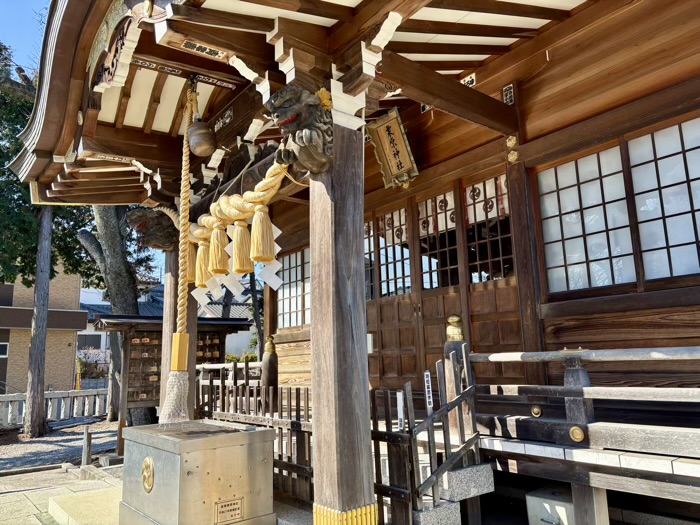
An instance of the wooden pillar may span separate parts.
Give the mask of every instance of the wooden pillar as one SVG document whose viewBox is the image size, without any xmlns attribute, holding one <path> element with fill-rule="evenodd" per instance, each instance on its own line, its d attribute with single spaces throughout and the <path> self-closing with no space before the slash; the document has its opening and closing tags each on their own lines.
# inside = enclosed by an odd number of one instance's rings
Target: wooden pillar
<svg viewBox="0 0 700 525">
<path fill-rule="evenodd" d="M 164 303 L 163 310 L 163 326 L 161 340 L 161 375 L 159 406 L 159 411 L 161 410 L 164 402 L 168 379 L 171 367 L 171 354 L 173 334 L 176 330 L 177 306 L 178 255 L 178 251 L 165 251 Z"/>
<path fill-rule="evenodd" d="M 189 337 L 188 360 L 188 367 L 189 381 L 187 407 L 190 421 L 194 418 L 196 375 L 196 358 L 198 331 L 198 302 L 190 295 L 196 288 L 194 284 L 190 284 L 188 288 L 188 294 L 190 294 L 188 302 L 187 323 Z M 224 345 L 225 343 L 225 335 L 224 337 Z"/>
<path fill-rule="evenodd" d="M 610 525 L 607 501 L 607 493 L 605 489 L 595 488 L 587 485 L 571 483 L 575 518 L 576 523 L 595 525 Z M 594 410 L 592 400 L 579 398 L 565 398 L 565 405 L 567 422 L 571 424 L 570 433 L 571 438 L 579 442 L 585 441 L 587 436 L 583 428 L 594 420 Z M 564 362 L 565 368 L 564 387 L 580 388 L 591 387 L 590 378 L 580 358 L 574 353 L 571 357 L 567 357 Z"/>
<path fill-rule="evenodd" d="M 363 227 L 364 193 L 364 146 L 363 133 L 334 124 L 334 161 L 328 173 L 312 176 L 310 190 L 310 240 L 312 283 L 312 322 L 311 326 L 312 356 L 314 457 L 315 522 L 331 525 L 350 523 L 377 524 L 376 507 L 374 503 L 371 446 L 365 301 L 364 294 Z"/>
<path fill-rule="evenodd" d="M 543 351 L 544 347 L 542 327 L 539 315 L 539 306 L 540 302 L 537 257 L 534 232 L 539 226 L 533 222 L 531 205 L 532 201 L 528 174 L 523 163 L 509 163 L 507 170 L 507 180 L 509 189 L 511 226 L 519 299 L 523 348 L 527 352 Z M 545 366 L 541 363 L 529 363 L 525 365 L 525 380 L 530 384 L 546 384 Z"/>
</svg>

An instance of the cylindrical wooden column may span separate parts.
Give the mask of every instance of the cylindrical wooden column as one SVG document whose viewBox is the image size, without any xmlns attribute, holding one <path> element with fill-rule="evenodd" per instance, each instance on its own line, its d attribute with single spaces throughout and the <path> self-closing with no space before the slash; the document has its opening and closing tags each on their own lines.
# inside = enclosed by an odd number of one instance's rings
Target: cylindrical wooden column
<svg viewBox="0 0 700 525">
<path fill-rule="evenodd" d="M 372 474 L 368 367 L 364 289 L 363 232 L 364 198 L 364 142 L 362 132 L 334 125 L 334 166 L 325 174 L 312 176 L 310 191 L 310 236 L 313 321 L 311 325 L 313 402 L 315 522 L 332 525 L 350 523 L 377 523 Z"/>
<path fill-rule="evenodd" d="M 166 388 L 171 366 L 171 352 L 173 335 L 176 329 L 177 293 L 178 267 L 178 249 L 172 251 L 165 251 L 165 258 L 164 294 L 163 319 L 161 346 L 161 378 L 160 387 L 159 410 L 161 409 L 165 400 Z"/>
</svg>

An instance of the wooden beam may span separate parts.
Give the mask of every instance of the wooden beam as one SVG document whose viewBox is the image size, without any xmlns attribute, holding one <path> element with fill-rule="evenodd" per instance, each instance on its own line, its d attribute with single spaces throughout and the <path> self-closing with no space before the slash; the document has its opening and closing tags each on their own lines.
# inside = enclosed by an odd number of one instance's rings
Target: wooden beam
<svg viewBox="0 0 700 525">
<path fill-rule="evenodd" d="M 468 44 L 430 43 L 414 42 L 390 42 L 385 49 L 397 53 L 434 54 L 480 55 L 501 55 L 506 53 L 511 49 L 507 46 L 499 45 Z"/>
<path fill-rule="evenodd" d="M 171 137 L 177 137 L 179 133 L 184 115 L 184 110 L 186 105 L 187 99 L 187 94 L 188 84 L 186 81 L 183 86 L 178 100 L 177 107 L 169 133 Z"/>
<path fill-rule="evenodd" d="M 399 26 L 399 31 L 402 31 L 425 34 L 435 34 L 455 36 L 478 36 L 504 38 L 532 38 L 538 35 L 537 29 L 487 25 L 431 21 L 410 19 L 405 21 Z"/>
<path fill-rule="evenodd" d="M 597 145 L 619 138 L 625 134 L 664 120 L 676 117 L 692 111 L 700 109 L 700 78 L 695 78 L 624 105 L 522 145 L 517 148 L 519 158 L 528 167 L 537 166 Z"/>
<path fill-rule="evenodd" d="M 258 113 L 262 108 L 262 98 L 255 85 L 250 84 L 232 101 L 220 110 L 210 121 L 216 135 L 217 147 L 229 148 L 230 150 L 237 142 L 237 138 L 244 135 L 251 121 Z"/>
<path fill-rule="evenodd" d="M 137 176 L 113 178 L 106 177 L 102 179 L 85 181 L 83 180 L 70 180 L 54 181 L 51 185 L 51 190 L 69 190 L 78 193 L 83 193 L 87 190 L 104 189 L 115 189 L 123 186 L 138 185 L 143 186 L 139 175 Z"/>
<path fill-rule="evenodd" d="M 131 193 L 144 190 L 143 184 L 127 184 L 109 187 L 89 188 L 84 189 L 80 188 L 64 188 L 57 190 L 47 190 L 47 196 L 52 197 L 69 197 L 78 198 L 79 196 L 90 195 L 108 195 L 116 193 Z"/>
<path fill-rule="evenodd" d="M 171 3 L 165 7 L 167 19 L 177 21 L 181 21 L 199 25 L 206 27 L 233 30 L 239 30 L 263 33 L 271 32 L 274 28 L 274 19 L 226 12 L 218 10 L 203 8 L 198 8 L 186 5 L 182 5 Z"/>
<path fill-rule="evenodd" d="M 333 54 L 351 43 L 359 40 L 370 30 L 382 23 L 390 12 L 398 12 L 405 20 L 430 3 L 430 0 L 366 0 L 360 3 L 353 16 L 347 20 L 335 25 L 332 29 L 330 40 L 330 49 Z"/>
<path fill-rule="evenodd" d="M 428 7 L 440 9 L 445 9 L 512 16 L 561 21 L 569 17 L 569 11 L 544 7 L 533 5 L 509 2 L 498 0 L 433 0 Z"/>
<path fill-rule="evenodd" d="M 154 63 L 159 66 L 183 71 L 181 76 L 188 77 L 193 73 L 218 79 L 236 84 L 248 83 L 247 81 L 237 74 L 236 70 L 225 63 L 213 61 L 156 43 L 151 33 L 143 35 L 131 60 L 139 60 Z"/>
<path fill-rule="evenodd" d="M 436 108 L 461 118 L 505 134 L 514 133 L 518 128 L 518 119 L 515 108 L 461 84 L 457 81 L 449 79 L 423 66 L 390 51 L 384 51 L 381 64 L 378 68 L 381 73 L 381 77 L 395 84 L 402 89 L 403 94 L 417 101 L 434 106 Z"/>
<path fill-rule="evenodd" d="M 98 158 L 105 157 L 107 161 L 116 158 L 129 160 L 134 159 L 144 163 L 148 168 L 164 167 L 177 169 L 180 165 L 180 154 L 182 146 L 182 138 L 170 138 L 166 135 L 145 134 L 141 131 L 112 128 L 107 126 L 97 125 L 95 137 L 83 137 L 78 152 L 79 157 L 83 158 L 88 157 Z"/>
<path fill-rule="evenodd" d="M 320 0 L 243 0 L 247 3 L 269 7 L 332 19 L 339 20 L 348 20 L 354 16 L 354 9 L 343 5 L 327 2 Z"/>
<path fill-rule="evenodd" d="M 241 58 L 252 68 L 256 70 L 276 70 L 273 47 L 267 43 L 265 35 L 261 34 L 225 30 L 205 27 L 180 21 L 167 20 L 156 24 L 156 39 L 158 43 L 191 54 L 205 58 L 209 60 L 228 64 L 231 58 L 235 56 Z M 206 48 L 199 51 L 200 44 Z"/>
<path fill-rule="evenodd" d="M 159 106 L 163 88 L 168 77 L 167 73 L 159 72 L 157 76 L 153 87 L 151 93 L 147 111 L 144 121 L 143 129 L 145 134 L 151 134 L 153 123 Z"/>
</svg>

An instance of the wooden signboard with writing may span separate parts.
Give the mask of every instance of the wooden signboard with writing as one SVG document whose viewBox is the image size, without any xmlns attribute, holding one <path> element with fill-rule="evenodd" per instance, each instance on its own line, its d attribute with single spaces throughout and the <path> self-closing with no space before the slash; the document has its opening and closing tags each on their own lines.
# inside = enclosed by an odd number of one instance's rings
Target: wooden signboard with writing
<svg viewBox="0 0 700 525">
<path fill-rule="evenodd" d="M 381 167 L 385 188 L 391 188 L 398 185 L 407 188 L 411 180 L 418 176 L 418 171 L 397 110 L 392 108 L 388 114 L 372 123 L 367 125 L 367 132 L 375 148 L 375 152 Z"/>
</svg>

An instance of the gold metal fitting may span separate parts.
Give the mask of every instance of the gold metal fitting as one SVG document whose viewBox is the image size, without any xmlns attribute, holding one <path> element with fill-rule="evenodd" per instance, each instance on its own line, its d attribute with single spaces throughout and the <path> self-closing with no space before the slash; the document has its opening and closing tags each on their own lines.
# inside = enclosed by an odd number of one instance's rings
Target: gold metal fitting
<svg viewBox="0 0 700 525">
<path fill-rule="evenodd" d="M 569 435 L 571 439 L 575 442 L 579 443 L 585 440 L 585 434 L 583 430 L 578 426 L 572 426 L 569 431 Z"/>
<path fill-rule="evenodd" d="M 519 158 L 519 153 L 516 151 L 514 150 L 509 152 L 507 157 L 509 162 L 512 163 L 513 163 L 517 162 Z"/>
<path fill-rule="evenodd" d="M 373 504 L 343 512 L 314 504 L 314 516 L 313 521 L 314 525 L 376 525 L 378 522 L 378 516 L 377 505 Z"/>
<path fill-rule="evenodd" d="M 514 148 L 517 144 L 517 137 L 513 135 L 507 137 L 506 142 L 506 146 L 510 149 Z"/>
<path fill-rule="evenodd" d="M 541 417 L 542 413 L 542 410 L 540 406 L 538 405 L 533 405 L 531 408 L 531 415 L 537 418 Z"/>
<path fill-rule="evenodd" d="M 152 457 L 146 457 L 143 462 L 142 467 L 142 477 L 143 487 L 146 493 L 150 493 L 153 489 L 154 485 L 154 463 Z"/>
</svg>

